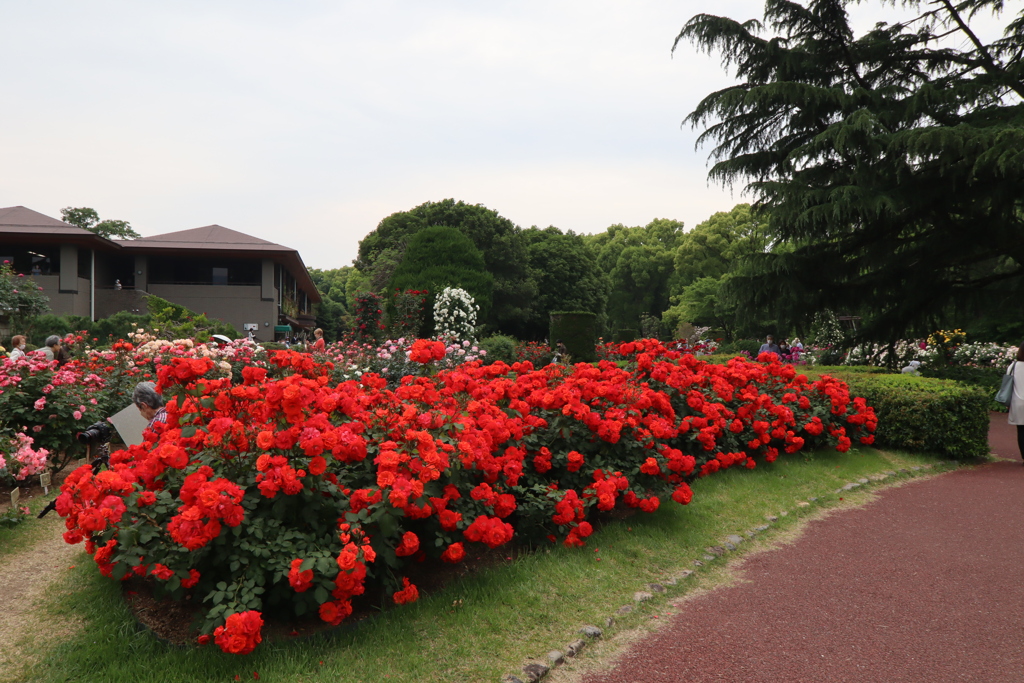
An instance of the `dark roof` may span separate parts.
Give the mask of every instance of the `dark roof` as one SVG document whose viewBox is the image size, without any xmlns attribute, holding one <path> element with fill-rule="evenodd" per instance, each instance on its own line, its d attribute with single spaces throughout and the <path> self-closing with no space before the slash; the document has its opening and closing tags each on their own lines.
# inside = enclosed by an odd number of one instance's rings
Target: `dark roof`
<svg viewBox="0 0 1024 683">
<path fill-rule="evenodd" d="M 146 237 L 136 240 L 121 240 L 117 242 L 123 246 L 142 246 L 158 248 L 197 249 L 253 250 L 262 251 L 296 251 L 287 247 L 264 240 L 215 224 L 207 226 Z"/>
<path fill-rule="evenodd" d="M 69 243 L 85 245 L 95 249 L 120 251 L 126 253 L 158 254 L 170 256 L 196 256 L 198 251 L 211 255 L 271 258 L 287 268 L 313 302 L 318 303 L 322 300 L 297 250 L 254 237 L 219 225 L 214 225 L 151 236 L 133 240 L 109 240 L 96 234 L 21 206 L 0 208 L 0 240 L 24 243 Z"/>
<path fill-rule="evenodd" d="M 5 239 L 14 239 L 18 241 L 55 242 L 69 242 L 77 244 L 87 244 L 95 248 L 118 249 L 116 244 L 92 232 L 50 217 L 22 206 L 0 208 L 0 235 L 5 235 Z"/>
<path fill-rule="evenodd" d="M 320 303 L 321 297 L 297 250 L 218 225 L 211 225 L 202 227 L 151 236 L 133 240 L 115 240 L 127 252 L 168 255 L 195 256 L 199 252 L 212 255 L 227 256 L 242 256 L 271 258 L 287 268 L 313 302 Z"/>
</svg>

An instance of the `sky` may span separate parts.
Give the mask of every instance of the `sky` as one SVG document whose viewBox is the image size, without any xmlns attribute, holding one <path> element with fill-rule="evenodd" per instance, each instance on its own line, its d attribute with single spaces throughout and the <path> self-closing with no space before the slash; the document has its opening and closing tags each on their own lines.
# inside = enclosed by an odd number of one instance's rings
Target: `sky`
<svg viewBox="0 0 1024 683">
<path fill-rule="evenodd" d="M 697 132 L 681 122 L 702 97 L 733 82 L 716 57 L 699 54 L 688 43 L 671 53 L 673 40 L 689 17 L 704 12 L 743 20 L 762 17 L 763 0 L 491 0 L 273 2 L 268 0 L 160 3 L 41 1 L 4 4 L 0 63 L 5 64 L 0 112 L 0 207 L 22 205 L 59 219 L 62 206 L 93 207 L 103 219 L 125 219 L 144 236 L 217 224 L 297 249 L 308 267 L 335 268 L 352 263 L 360 241 L 387 215 L 448 197 L 489 207 L 524 228 L 535 225 L 592 234 L 614 224 L 643 225 L 658 217 L 682 220 L 687 229 L 749 197 L 707 181 L 708 149 L 695 149 Z M 875 1 L 857 6 L 853 15 L 861 26 L 897 16 Z"/>
</svg>

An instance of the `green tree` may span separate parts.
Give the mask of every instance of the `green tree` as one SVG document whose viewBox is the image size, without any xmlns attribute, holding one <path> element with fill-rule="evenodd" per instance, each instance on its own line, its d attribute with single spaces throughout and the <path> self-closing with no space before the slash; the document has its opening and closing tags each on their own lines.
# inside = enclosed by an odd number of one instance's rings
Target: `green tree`
<svg viewBox="0 0 1024 683">
<path fill-rule="evenodd" d="M 759 336 L 765 327 L 764 316 L 757 311 L 741 311 L 738 304 L 743 292 L 734 292 L 730 285 L 733 276 L 741 272 L 747 259 L 765 252 L 770 244 L 770 234 L 767 229 L 767 220 L 752 210 L 749 204 L 739 204 L 727 212 L 718 212 L 682 236 L 674 257 L 675 272 L 670 282 L 672 306 L 663 313 L 663 321 L 673 331 L 683 322 L 710 326 L 722 330 L 728 340 L 732 340 L 737 332 Z"/>
<path fill-rule="evenodd" d="M 788 249 L 776 248 L 751 260 L 750 269 L 733 279 L 752 307 L 776 306 L 792 323 L 805 323 L 812 312 L 826 307 L 864 314 L 861 336 L 890 342 L 916 326 L 926 329 L 941 320 L 958 301 L 983 291 L 1003 305 L 1015 305 L 997 285 L 1024 277 L 1024 105 L 1024 13 L 1011 18 L 1002 37 L 985 43 L 971 27 L 980 14 L 1003 9 L 1003 0 L 907 0 L 899 4 L 921 11 L 909 21 L 879 24 L 860 36 L 855 35 L 846 10 L 850 0 L 818 0 L 805 4 L 789 0 L 767 0 L 764 22 L 744 22 L 703 14 L 693 17 L 676 37 L 720 54 L 740 82 L 705 97 L 685 121 L 702 128 L 701 143 L 713 142 L 711 178 L 725 182 L 746 181 L 758 207 L 771 214 L 773 236 Z"/>
<path fill-rule="evenodd" d="M 418 230 L 409 240 L 401 262 L 393 275 L 389 286 L 390 290 L 428 290 L 429 294 L 425 306 L 427 312 L 433 311 L 434 300 L 446 286 L 465 289 L 479 306 L 481 318 L 487 315 L 491 305 L 494 280 L 487 270 L 483 255 L 470 239 L 457 228 L 439 225 Z"/>
<path fill-rule="evenodd" d="M 322 301 L 316 309 L 316 325 L 323 330 L 325 338 L 329 341 L 337 341 L 351 328 L 352 305 L 348 292 L 348 281 L 354 270 L 351 265 L 334 269 L 309 269 L 310 276 L 321 295 Z"/>
<path fill-rule="evenodd" d="M 535 284 L 537 293 L 530 310 L 530 316 L 524 338 L 539 340 L 545 338 L 548 333 L 551 311 L 589 311 L 603 318 L 609 293 L 608 276 L 598 268 L 595 256 L 583 237 L 571 231 L 564 233 L 554 226 L 543 229 L 533 227 L 522 232 L 526 244 L 531 278 Z"/>
<path fill-rule="evenodd" d="M 408 211 L 395 213 L 383 219 L 376 229 L 361 241 L 356 266 L 369 280 L 369 286 L 380 293 L 388 285 L 402 260 L 411 236 L 430 226 L 447 226 L 457 229 L 470 239 L 483 256 L 487 270 L 494 280 L 489 313 L 480 319 L 490 328 L 513 334 L 521 334 L 529 318 L 531 300 L 536 291 L 529 276 L 525 246 L 519 227 L 490 208 L 445 198 L 439 202 L 427 202 Z"/>
<path fill-rule="evenodd" d="M 683 222 L 666 219 L 655 219 L 646 226 L 628 227 L 621 224 L 613 225 L 603 232 L 585 238 L 593 251 L 600 270 L 608 276 L 611 288 L 607 306 L 610 329 L 628 328 L 639 329 L 640 314 L 647 313 L 658 316 L 669 306 L 669 282 L 674 270 L 674 255 L 683 235 Z"/>
<path fill-rule="evenodd" d="M 95 233 L 107 239 L 119 239 L 124 240 L 137 239 L 142 236 L 135 231 L 127 221 L 111 219 L 101 221 L 98 214 L 94 209 L 86 207 L 75 208 L 71 207 L 61 209 L 62 221 Z"/>
</svg>

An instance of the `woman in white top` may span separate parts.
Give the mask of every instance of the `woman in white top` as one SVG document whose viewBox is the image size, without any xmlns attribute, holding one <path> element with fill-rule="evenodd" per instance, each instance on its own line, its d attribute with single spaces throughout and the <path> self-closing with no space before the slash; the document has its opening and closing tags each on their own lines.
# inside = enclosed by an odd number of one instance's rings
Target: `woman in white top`
<svg viewBox="0 0 1024 683">
<path fill-rule="evenodd" d="M 15 335 L 12 339 L 12 345 L 13 349 L 9 355 L 10 360 L 15 361 L 26 355 L 25 351 L 26 339 L 24 335 Z"/>
<path fill-rule="evenodd" d="M 1007 369 L 1006 374 L 1013 373 L 1013 390 L 1009 406 L 1008 423 L 1017 427 L 1017 439 L 1019 451 L 1024 459 L 1024 343 L 1018 348 L 1017 361 L 1011 364 Z"/>
</svg>

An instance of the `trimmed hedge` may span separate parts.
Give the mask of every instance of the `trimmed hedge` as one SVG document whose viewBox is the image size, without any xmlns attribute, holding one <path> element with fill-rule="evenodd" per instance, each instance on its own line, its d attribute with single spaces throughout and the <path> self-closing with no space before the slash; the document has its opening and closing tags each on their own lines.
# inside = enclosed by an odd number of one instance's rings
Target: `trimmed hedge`
<svg viewBox="0 0 1024 683">
<path fill-rule="evenodd" d="M 852 396 L 864 397 L 875 410 L 878 420 L 875 442 L 877 446 L 938 453 L 958 459 L 986 456 L 990 451 L 988 441 L 990 394 L 987 390 L 953 381 L 899 374 L 882 374 L 860 368 L 856 370 L 844 366 L 837 372 L 829 372 L 830 368 L 816 368 L 812 374 L 830 374 L 847 382 Z"/>
<path fill-rule="evenodd" d="M 550 327 L 549 342 L 554 350 L 558 341 L 562 341 L 574 362 L 596 362 L 597 315 L 590 312 L 551 312 L 550 317 Z"/>
</svg>

